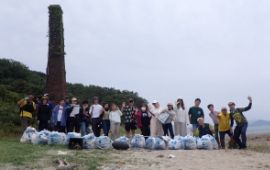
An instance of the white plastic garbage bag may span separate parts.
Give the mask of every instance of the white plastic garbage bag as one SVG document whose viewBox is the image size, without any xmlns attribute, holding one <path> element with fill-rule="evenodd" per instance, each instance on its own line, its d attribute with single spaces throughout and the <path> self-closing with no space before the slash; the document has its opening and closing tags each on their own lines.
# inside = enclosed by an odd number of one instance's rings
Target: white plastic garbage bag
<svg viewBox="0 0 270 170">
<path fill-rule="evenodd" d="M 188 150 L 193 150 L 197 148 L 196 143 L 196 138 L 192 136 L 186 136 L 184 137 L 185 143 L 185 149 Z"/>
<path fill-rule="evenodd" d="M 70 138 L 80 138 L 81 136 L 81 134 L 80 133 L 72 132 L 68 132 L 66 136 L 66 139 L 65 144 L 68 145 L 69 143 Z"/>
<path fill-rule="evenodd" d="M 96 148 L 96 146 L 95 142 L 96 138 L 94 134 L 93 133 L 83 136 L 83 148 L 86 149 L 92 149 Z"/>
<path fill-rule="evenodd" d="M 177 150 L 182 149 L 181 146 L 181 141 L 179 140 L 173 139 L 169 141 L 168 144 L 168 149 L 173 150 Z"/>
<path fill-rule="evenodd" d="M 202 140 L 206 140 L 210 141 L 212 145 L 211 148 L 208 149 L 218 149 L 218 144 L 216 140 L 213 136 L 209 135 L 204 135 L 203 137 L 202 135 Z"/>
<path fill-rule="evenodd" d="M 174 139 L 175 140 L 179 141 L 180 145 L 180 149 L 185 149 L 185 137 L 181 136 L 175 136 Z"/>
<path fill-rule="evenodd" d="M 145 139 L 143 135 L 136 134 L 132 139 L 131 142 L 131 147 L 134 148 L 144 148 L 145 146 Z"/>
<path fill-rule="evenodd" d="M 148 149 L 155 150 L 161 150 L 166 149 L 166 145 L 164 140 L 158 137 L 151 137 L 147 138 L 145 147 Z"/>
<path fill-rule="evenodd" d="M 144 146 L 148 149 L 152 149 L 151 150 L 155 148 L 155 142 L 156 138 L 154 137 L 148 137 L 146 140 L 146 145 Z"/>
<path fill-rule="evenodd" d="M 42 132 L 37 132 L 39 133 L 34 133 L 31 138 L 31 143 L 34 144 L 48 144 L 48 136 L 46 136 L 46 134 Z"/>
<path fill-rule="evenodd" d="M 37 133 L 36 129 L 32 127 L 28 126 L 30 127 L 27 127 L 22 136 L 20 140 L 21 143 L 31 143 L 32 135 Z"/>
<path fill-rule="evenodd" d="M 112 147 L 112 140 L 107 136 L 99 136 L 101 137 L 97 137 L 95 141 L 96 147 L 100 149 L 108 149 Z"/>
<path fill-rule="evenodd" d="M 49 134 L 48 139 L 48 143 L 49 145 L 53 145 L 64 144 L 66 140 L 66 136 L 65 133 L 61 133 L 54 131 L 53 131 Z"/>
<path fill-rule="evenodd" d="M 158 137 L 157 137 L 155 141 L 155 147 L 153 147 L 157 150 L 162 150 L 166 149 L 166 145 L 164 140 Z"/>
</svg>

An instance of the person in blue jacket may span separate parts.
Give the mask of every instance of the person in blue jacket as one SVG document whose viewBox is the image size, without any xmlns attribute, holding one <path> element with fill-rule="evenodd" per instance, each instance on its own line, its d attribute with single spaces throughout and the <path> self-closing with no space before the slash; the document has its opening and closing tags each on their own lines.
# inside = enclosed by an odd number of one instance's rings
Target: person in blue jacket
<svg viewBox="0 0 270 170">
<path fill-rule="evenodd" d="M 64 100 L 60 100 L 59 104 L 56 105 L 53 110 L 52 115 L 52 123 L 54 127 L 54 130 L 60 132 L 66 132 L 66 128 L 67 112 L 65 107 L 65 103 Z"/>
</svg>

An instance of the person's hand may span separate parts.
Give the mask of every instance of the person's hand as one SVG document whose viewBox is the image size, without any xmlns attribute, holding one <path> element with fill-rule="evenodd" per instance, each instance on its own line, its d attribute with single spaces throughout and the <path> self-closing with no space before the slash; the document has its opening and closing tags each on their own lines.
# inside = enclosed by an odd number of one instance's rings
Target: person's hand
<svg viewBox="0 0 270 170">
<path fill-rule="evenodd" d="M 124 101 L 122 104 L 122 108 L 123 108 L 127 105 L 126 104 Z"/>
<path fill-rule="evenodd" d="M 247 96 L 249 97 L 247 98 L 251 104 L 252 101 L 252 97 L 251 96 Z"/>
</svg>

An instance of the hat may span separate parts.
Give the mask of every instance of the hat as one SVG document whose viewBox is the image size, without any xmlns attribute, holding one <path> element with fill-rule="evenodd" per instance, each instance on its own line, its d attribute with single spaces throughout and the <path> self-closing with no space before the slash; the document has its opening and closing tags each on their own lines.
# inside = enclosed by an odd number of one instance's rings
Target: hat
<svg viewBox="0 0 270 170">
<path fill-rule="evenodd" d="M 74 97 L 73 96 L 72 101 L 77 101 L 77 99 L 78 98 Z"/>
<path fill-rule="evenodd" d="M 153 100 L 152 103 L 153 104 L 155 104 L 159 102 L 157 100 Z"/>
<path fill-rule="evenodd" d="M 173 106 L 173 103 L 169 103 L 166 105 L 170 106 Z"/>
<path fill-rule="evenodd" d="M 229 106 L 235 105 L 235 103 L 233 102 L 229 102 L 228 105 Z"/>
</svg>

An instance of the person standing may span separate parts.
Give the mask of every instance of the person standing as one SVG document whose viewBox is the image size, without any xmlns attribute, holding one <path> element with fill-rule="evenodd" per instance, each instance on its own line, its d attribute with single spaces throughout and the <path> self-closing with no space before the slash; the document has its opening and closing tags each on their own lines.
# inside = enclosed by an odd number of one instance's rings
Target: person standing
<svg viewBox="0 0 270 170">
<path fill-rule="evenodd" d="M 104 112 L 102 116 L 102 123 L 103 131 L 105 136 L 108 136 L 110 129 L 110 122 L 109 117 L 110 109 L 110 105 L 107 103 L 105 103 L 104 106 Z"/>
<path fill-rule="evenodd" d="M 103 106 L 99 104 L 99 100 L 98 97 L 94 97 L 93 100 L 94 103 L 91 106 L 89 112 L 91 116 L 92 120 L 92 129 L 95 136 L 98 137 L 100 136 L 101 126 L 102 121 L 101 120 L 101 115 L 102 115 L 104 111 Z"/>
<path fill-rule="evenodd" d="M 195 105 L 189 109 L 189 113 L 188 111 L 190 123 L 192 124 L 192 129 L 193 133 L 195 132 L 198 127 L 198 121 L 197 123 L 198 118 L 204 118 L 204 113 L 202 108 L 200 107 L 199 107 L 201 103 L 201 99 L 197 98 L 196 98 L 194 103 Z"/>
<path fill-rule="evenodd" d="M 158 101 L 156 100 L 154 100 L 151 105 L 150 103 L 148 106 L 149 110 L 149 112 L 152 116 L 150 123 L 150 132 L 151 136 L 155 137 L 156 136 L 163 136 L 164 134 L 162 124 L 158 119 L 157 117 L 160 116 L 161 113 L 163 109 L 161 107 Z"/>
<path fill-rule="evenodd" d="M 34 114 L 36 110 L 36 105 L 34 101 L 33 102 L 34 97 L 33 95 L 29 95 L 23 99 L 19 100 L 17 103 L 20 109 L 21 122 L 24 128 L 24 129 L 31 125 L 32 125 Z"/>
<path fill-rule="evenodd" d="M 80 114 L 79 112 L 80 118 L 80 125 L 81 135 L 83 136 L 89 134 L 90 132 L 89 126 L 90 122 L 89 106 L 89 104 L 87 100 L 85 100 L 84 102 L 83 100 L 82 107 L 80 109 Z"/>
<path fill-rule="evenodd" d="M 246 118 L 243 113 L 244 112 L 250 110 L 252 106 L 252 99 L 249 95 L 248 100 L 249 100 L 249 104 L 247 107 L 241 108 L 236 108 L 236 106 L 234 102 L 229 102 L 228 107 L 229 105 L 230 110 L 231 122 L 231 127 L 233 127 L 234 121 L 236 122 L 236 126 L 234 130 L 234 138 L 235 142 L 239 145 L 239 149 L 244 149 L 247 147 L 246 142 L 247 140 L 246 133 L 248 125 L 248 122 Z M 240 141 L 240 137 L 241 135 L 241 139 Z"/>
<path fill-rule="evenodd" d="M 136 108 L 134 106 L 134 101 L 133 99 L 129 99 L 129 102 L 127 106 L 126 107 L 123 103 L 122 106 L 122 110 L 124 118 L 126 134 L 127 137 L 131 137 L 135 135 L 135 130 L 137 129 L 136 124 L 136 115 L 135 117 Z"/>
<path fill-rule="evenodd" d="M 51 118 L 53 127 L 54 130 L 60 132 L 64 132 L 65 134 L 66 130 L 67 115 L 67 111 L 65 107 L 65 103 L 64 100 L 60 100 L 59 102 L 54 108 L 52 112 L 52 120 Z"/>
<path fill-rule="evenodd" d="M 37 113 L 37 119 L 39 122 L 38 130 L 40 131 L 45 129 L 48 130 L 49 130 L 49 121 L 51 118 L 52 111 L 48 103 L 48 99 L 43 97 L 42 102 L 39 106 L 37 110 L 38 110 Z"/>
<path fill-rule="evenodd" d="M 219 128 L 218 126 L 220 137 L 220 144 L 222 149 L 225 149 L 225 135 L 228 134 L 232 141 L 233 136 L 231 127 L 230 126 L 230 115 L 227 111 L 227 108 L 225 107 L 223 107 L 217 117 L 218 117 L 219 123 Z"/>
<path fill-rule="evenodd" d="M 114 102 L 113 104 L 112 102 L 111 107 L 111 111 L 109 113 L 109 118 L 111 125 L 111 136 L 113 140 L 119 137 L 120 135 L 120 129 L 121 119 L 122 113 Z"/>
<path fill-rule="evenodd" d="M 186 112 L 185 107 L 183 99 L 179 98 L 178 100 L 177 98 L 176 106 L 174 110 L 176 114 L 174 123 L 175 127 L 175 135 L 177 136 L 181 135 L 179 136 L 186 136 L 187 134 L 187 125 L 189 124 L 189 120 L 187 110 Z"/>
<path fill-rule="evenodd" d="M 148 106 L 145 104 L 143 104 L 140 110 L 141 116 L 141 132 L 144 137 L 145 135 L 145 139 L 147 139 L 150 135 L 150 128 L 151 114 L 149 112 Z"/>
<path fill-rule="evenodd" d="M 80 119 L 79 115 L 80 111 L 80 104 L 79 106 L 77 98 L 73 97 L 71 101 L 71 104 L 69 109 L 68 107 L 69 118 L 68 116 L 69 120 L 68 132 L 73 132 L 74 130 L 74 128 L 76 133 L 80 133 Z"/>
<path fill-rule="evenodd" d="M 169 136 L 170 133 L 170 137 L 173 139 L 174 138 L 174 134 L 172 125 L 172 121 L 174 120 L 176 114 L 173 108 L 173 104 L 171 103 L 170 102 L 167 106 L 168 108 L 162 111 L 161 114 L 168 114 L 168 118 L 167 119 L 164 123 L 163 126 L 164 136 Z"/>
<path fill-rule="evenodd" d="M 219 123 L 218 114 L 219 114 L 216 110 L 215 112 L 214 105 L 212 104 L 210 104 L 207 106 L 210 112 L 209 115 L 212 120 L 214 124 L 215 138 L 220 148 L 219 132 Z"/>
</svg>

